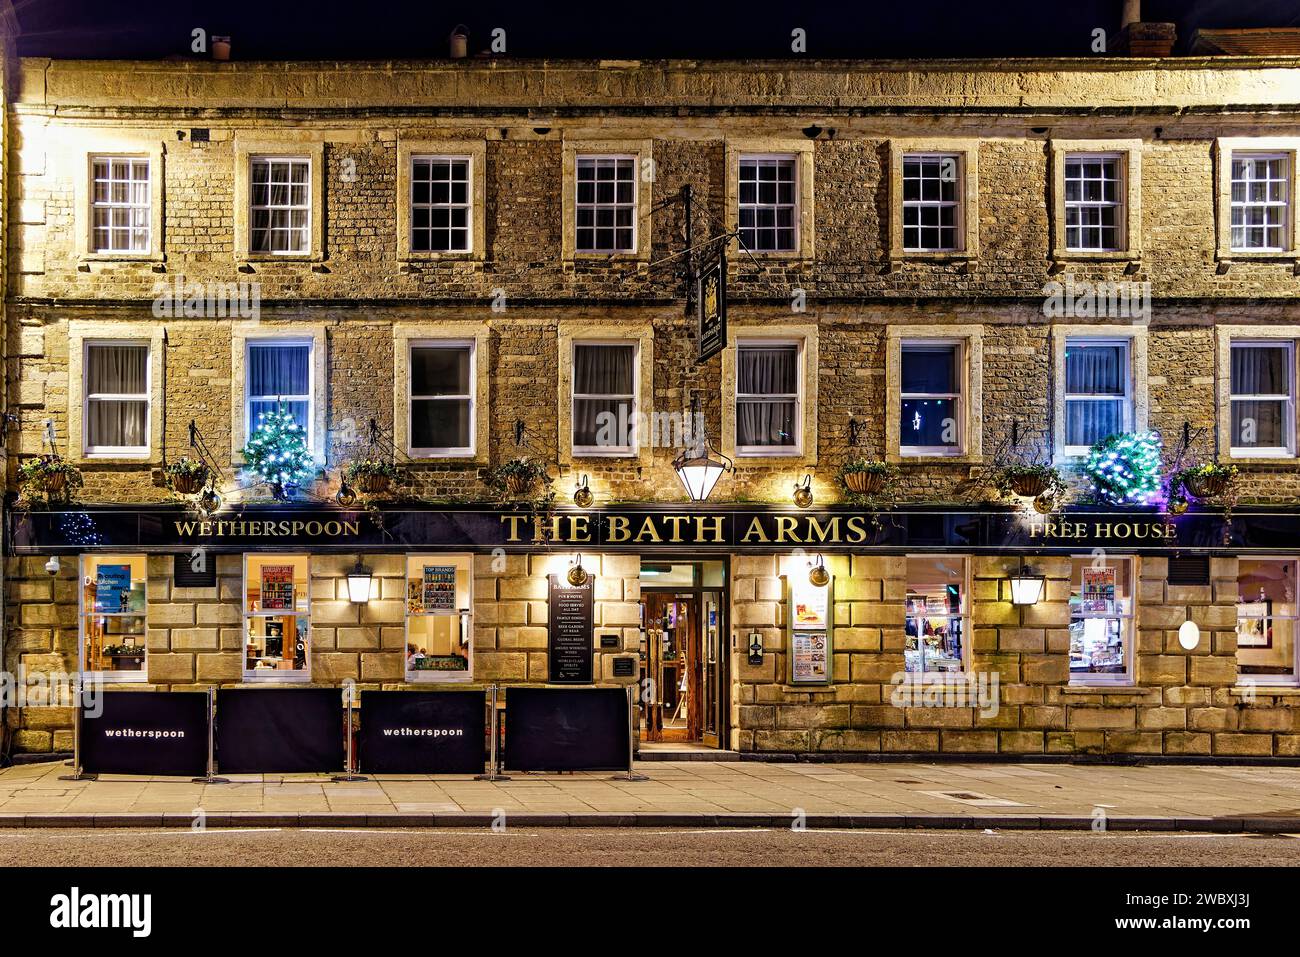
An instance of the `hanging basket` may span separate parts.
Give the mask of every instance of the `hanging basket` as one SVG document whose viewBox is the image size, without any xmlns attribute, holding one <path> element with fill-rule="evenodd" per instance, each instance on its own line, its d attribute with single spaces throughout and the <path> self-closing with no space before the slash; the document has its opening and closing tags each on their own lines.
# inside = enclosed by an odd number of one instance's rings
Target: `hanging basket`
<svg viewBox="0 0 1300 957">
<path fill-rule="evenodd" d="M 172 484 L 175 491 L 180 494 L 196 494 L 202 487 L 207 477 L 202 474 L 184 474 L 172 476 Z"/>
<path fill-rule="evenodd" d="M 857 472 L 846 472 L 843 476 L 845 487 L 852 493 L 865 495 L 873 495 L 881 491 L 884 486 L 885 478 L 883 474 L 859 471 Z"/>
<path fill-rule="evenodd" d="M 1206 498 L 1220 496 L 1226 492 L 1230 481 L 1226 476 L 1214 474 L 1196 475 L 1185 478 L 1183 483 L 1187 491 L 1196 498 Z"/>
<path fill-rule="evenodd" d="M 1048 490 L 1051 481 L 1047 475 L 1035 473 L 1018 474 L 1010 478 L 1010 485 L 1015 495 L 1028 498 L 1036 498 Z"/>
<path fill-rule="evenodd" d="M 507 490 L 511 495 L 520 496 L 531 494 L 535 489 L 537 485 L 537 480 L 524 476 L 514 474 L 505 476 L 505 482 Z"/>
<path fill-rule="evenodd" d="M 42 481 L 42 486 L 45 492 L 52 494 L 58 494 L 62 492 L 66 486 L 67 482 L 67 476 L 63 472 L 51 471 L 45 475 Z"/>
<path fill-rule="evenodd" d="M 359 488 L 364 494 L 381 494 L 387 492 L 391 483 L 390 477 L 380 473 L 369 473 L 358 476 L 356 481 Z"/>
</svg>

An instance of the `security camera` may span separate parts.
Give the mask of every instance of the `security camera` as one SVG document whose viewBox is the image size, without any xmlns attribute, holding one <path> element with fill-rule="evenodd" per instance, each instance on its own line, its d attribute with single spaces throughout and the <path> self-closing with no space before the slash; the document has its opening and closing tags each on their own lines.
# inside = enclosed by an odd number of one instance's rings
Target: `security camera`
<svg viewBox="0 0 1300 957">
<path fill-rule="evenodd" d="M 60 562 L 58 556 L 51 556 L 47 561 L 44 566 L 47 573 L 52 576 L 57 575 L 60 569 Z"/>
</svg>

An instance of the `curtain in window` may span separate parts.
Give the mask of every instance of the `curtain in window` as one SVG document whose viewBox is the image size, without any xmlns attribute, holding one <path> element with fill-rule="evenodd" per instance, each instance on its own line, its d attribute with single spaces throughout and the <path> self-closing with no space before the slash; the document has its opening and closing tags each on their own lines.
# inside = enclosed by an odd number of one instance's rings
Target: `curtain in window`
<svg viewBox="0 0 1300 957">
<path fill-rule="evenodd" d="M 792 345 L 760 348 L 740 348 L 737 360 L 737 446 L 791 447 L 797 443 L 795 416 L 797 403 L 794 397 L 798 392 L 797 348 Z M 785 395 L 791 398 L 756 398 L 762 396 L 776 396 Z"/>
<path fill-rule="evenodd" d="M 259 415 L 274 411 L 277 407 L 279 398 L 283 397 L 285 407 L 291 411 L 298 424 L 305 429 L 309 427 L 310 345 L 294 345 L 251 344 L 248 353 L 248 394 L 250 398 L 250 430 L 256 427 Z M 291 401 L 290 397 L 302 397 Z"/>
<path fill-rule="evenodd" d="M 1291 387 L 1289 366 L 1290 349 L 1274 346 L 1233 346 L 1231 350 L 1232 446 L 1242 448 L 1284 448 L 1289 443 L 1285 424 L 1287 399 L 1237 399 L 1236 396 L 1289 396 Z"/>
<path fill-rule="evenodd" d="M 416 347 L 411 349 L 411 448 L 416 449 L 461 449 L 470 447 L 471 389 L 471 354 L 469 348 Z"/>
<path fill-rule="evenodd" d="M 1127 374 L 1126 349 L 1121 345 L 1070 345 L 1066 348 L 1066 392 L 1068 396 L 1091 396 L 1115 398 L 1069 398 L 1066 403 L 1066 444 L 1072 446 L 1090 446 L 1110 435 L 1124 431 L 1124 412 Z"/>
<path fill-rule="evenodd" d="M 635 423 L 631 396 L 634 391 L 634 346 L 621 345 L 579 345 L 575 348 L 573 378 L 573 446 L 625 448 L 630 446 Z M 590 398 L 590 396 L 609 396 L 613 398 Z"/>
<path fill-rule="evenodd" d="M 147 380 L 148 347 L 137 345 L 93 345 L 87 349 L 86 388 L 88 398 L 86 414 L 87 445 L 92 448 L 142 448 L 147 446 L 148 387 Z M 141 398 L 97 398 L 97 396 L 137 396 Z"/>
</svg>

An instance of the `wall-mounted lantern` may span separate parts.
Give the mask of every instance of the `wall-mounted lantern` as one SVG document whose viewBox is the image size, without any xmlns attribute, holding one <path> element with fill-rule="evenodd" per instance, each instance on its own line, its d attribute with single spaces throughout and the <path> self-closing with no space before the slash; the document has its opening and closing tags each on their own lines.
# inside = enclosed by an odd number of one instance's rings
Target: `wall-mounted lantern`
<svg viewBox="0 0 1300 957">
<path fill-rule="evenodd" d="M 829 573 L 825 566 L 823 556 L 818 554 L 809 572 L 809 582 L 816 587 L 825 587 L 828 583 L 830 579 Z"/>
<path fill-rule="evenodd" d="M 575 505 L 580 508 L 589 508 L 592 504 L 594 500 L 594 495 L 589 486 L 589 475 L 583 474 L 574 492 L 573 499 Z"/>
<path fill-rule="evenodd" d="M 372 569 L 362 563 L 361 557 L 358 555 L 355 566 L 347 573 L 347 580 L 350 600 L 354 603 L 364 603 L 370 601 L 373 578 Z"/>
<path fill-rule="evenodd" d="M 574 587 L 580 587 L 586 584 L 590 576 L 586 569 L 582 565 L 581 554 L 575 554 L 568 571 L 566 577 L 569 584 Z"/>
<path fill-rule="evenodd" d="M 793 494 L 793 503 L 800 508 L 807 508 L 813 504 L 814 496 L 811 487 L 811 475 L 807 474 L 801 483 L 796 483 Z"/>
<path fill-rule="evenodd" d="M 1009 577 L 1012 604 L 1017 606 L 1036 605 L 1041 598 L 1045 584 L 1045 576 L 1030 574 L 1022 556 L 1019 572 Z"/>
<path fill-rule="evenodd" d="M 730 459 L 713 449 L 708 441 L 700 408 L 699 396 L 692 397 L 692 430 L 700 429 L 693 448 L 682 450 L 673 462 L 673 467 L 692 502 L 702 502 L 706 500 L 722 474 L 734 467 Z"/>
</svg>

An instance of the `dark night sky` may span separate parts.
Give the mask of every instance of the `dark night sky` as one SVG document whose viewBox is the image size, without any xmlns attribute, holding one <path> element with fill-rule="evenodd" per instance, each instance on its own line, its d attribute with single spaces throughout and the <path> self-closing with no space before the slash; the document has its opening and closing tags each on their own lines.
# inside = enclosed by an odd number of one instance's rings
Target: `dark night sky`
<svg viewBox="0 0 1300 957">
<path fill-rule="evenodd" d="M 874 58 L 1089 55 L 1093 27 L 1117 31 L 1122 0 L 919 0 L 849 0 L 810 2 L 795 0 L 606 0 L 598 2 L 468 0 L 456 3 L 434 0 L 14 0 L 22 33 L 18 48 L 23 55 L 101 58 L 153 58 L 189 54 L 190 31 L 196 27 L 231 36 L 235 59 L 358 59 L 443 57 L 448 33 L 460 21 L 471 29 L 471 52 L 486 47 L 493 27 L 506 29 L 508 54 L 522 57 L 789 57 L 791 29 L 805 28 L 810 56 Z M 1300 0 L 1144 0 L 1143 19 L 1177 23 L 1181 51 L 1196 27 L 1300 26 Z"/>
</svg>

